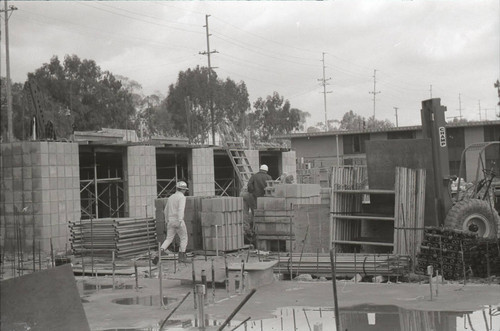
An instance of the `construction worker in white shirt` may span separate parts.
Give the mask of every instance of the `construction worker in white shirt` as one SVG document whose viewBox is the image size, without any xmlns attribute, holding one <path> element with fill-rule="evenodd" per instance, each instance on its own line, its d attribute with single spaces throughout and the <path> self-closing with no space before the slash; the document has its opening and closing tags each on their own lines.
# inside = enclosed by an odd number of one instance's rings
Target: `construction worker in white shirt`
<svg viewBox="0 0 500 331">
<path fill-rule="evenodd" d="M 183 181 L 179 181 L 176 185 L 176 192 L 167 199 L 167 203 L 164 210 L 167 233 L 166 238 L 161 247 L 162 252 L 167 250 L 167 249 L 173 241 L 176 233 L 180 239 L 179 256 L 179 262 L 189 262 L 186 255 L 186 249 L 188 241 L 188 236 L 186 226 L 184 220 L 184 213 L 186 201 L 185 194 L 188 190 L 187 184 Z M 153 259 L 155 265 L 158 261 L 158 256 Z"/>
</svg>

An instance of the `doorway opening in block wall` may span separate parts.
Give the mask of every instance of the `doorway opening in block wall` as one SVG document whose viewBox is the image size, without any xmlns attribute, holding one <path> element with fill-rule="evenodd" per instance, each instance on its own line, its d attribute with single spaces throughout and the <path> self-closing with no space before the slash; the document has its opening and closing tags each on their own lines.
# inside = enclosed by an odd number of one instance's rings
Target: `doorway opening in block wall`
<svg viewBox="0 0 500 331">
<path fill-rule="evenodd" d="M 81 215 L 82 219 L 117 217 L 126 217 L 123 171 L 123 157 L 124 149 L 120 147 L 92 146 L 79 146 L 80 179 Z"/>
<path fill-rule="evenodd" d="M 263 164 L 267 165 L 269 169 L 268 174 L 273 178 L 271 179 L 276 179 L 282 174 L 281 153 L 280 151 L 259 151 L 259 167 Z"/>
<path fill-rule="evenodd" d="M 214 151 L 214 170 L 215 192 L 216 196 L 231 196 L 235 197 L 239 195 L 241 188 L 238 178 L 232 163 L 226 151 Z"/>
<path fill-rule="evenodd" d="M 188 150 L 175 150 L 163 148 L 156 148 L 156 164 L 157 186 L 157 198 L 166 198 L 176 192 L 176 182 L 182 180 L 189 184 L 188 181 Z"/>
</svg>

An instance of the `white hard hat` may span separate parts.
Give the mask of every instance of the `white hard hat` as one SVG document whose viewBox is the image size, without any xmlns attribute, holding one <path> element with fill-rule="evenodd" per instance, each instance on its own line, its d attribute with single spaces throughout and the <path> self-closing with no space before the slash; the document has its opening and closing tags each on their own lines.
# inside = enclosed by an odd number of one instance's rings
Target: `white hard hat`
<svg viewBox="0 0 500 331">
<path fill-rule="evenodd" d="M 260 166 L 260 170 L 267 171 L 268 171 L 268 166 L 264 164 Z"/>
<path fill-rule="evenodd" d="M 182 181 L 180 181 L 176 183 L 176 188 L 179 189 L 188 190 L 188 188 L 186 182 Z"/>
</svg>

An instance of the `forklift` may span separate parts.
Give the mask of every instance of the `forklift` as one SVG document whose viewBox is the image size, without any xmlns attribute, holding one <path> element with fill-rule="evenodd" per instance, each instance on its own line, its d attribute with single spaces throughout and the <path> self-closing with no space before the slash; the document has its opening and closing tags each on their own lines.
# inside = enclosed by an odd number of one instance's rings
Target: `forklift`
<svg viewBox="0 0 500 331">
<path fill-rule="evenodd" d="M 447 107 L 441 106 L 439 97 L 422 101 L 421 115 L 423 138 L 431 139 L 432 151 L 432 159 L 434 174 L 434 185 L 436 192 L 435 206 L 438 219 L 445 227 L 456 229 L 475 234 L 479 237 L 486 238 L 500 238 L 500 208 L 499 204 L 500 196 L 500 183 L 494 169 L 495 164 L 485 164 L 485 156 L 486 150 L 496 148 L 500 150 L 500 141 L 495 141 L 480 143 L 476 143 L 466 147 L 462 153 L 458 175 L 450 176 L 445 114 Z M 465 164 L 473 164 L 467 161 L 467 151 L 475 151 L 478 155 L 475 179 L 466 185 L 461 181 L 465 176 Z M 455 191 L 450 188 L 453 182 L 457 183 Z"/>
</svg>

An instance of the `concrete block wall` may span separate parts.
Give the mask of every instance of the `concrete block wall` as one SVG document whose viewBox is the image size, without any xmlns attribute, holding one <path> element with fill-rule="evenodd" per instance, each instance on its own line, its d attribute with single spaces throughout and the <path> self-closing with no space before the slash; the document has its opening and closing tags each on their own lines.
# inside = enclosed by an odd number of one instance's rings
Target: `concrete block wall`
<svg viewBox="0 0 500 331">
<path fill-rule="evenodd" d="M 215 184 L 213 148 L 199 148 L 197 149 L 192 149 L 191 156 L 188 161 L 190 173 L 189 194 L 195 196 L 215 196 Z"/>
<path fill-rule="evenodd" d="M 127 146 L 127 154 L 126 163 L 124 167 L 126 171 L 125 177 L 127 181 L 128 203 L 129 217 L 154 217 L 154 202 L 157 196 L 156 169 L 156 150 L 154 146 Z"/>
<path fill-rule="evenodd" d="M 69 223 L 79 220 L 81 216 L 79 162 L 78 145 L 74 143 L 60 142 L 48 142 L 26 141 L 26 142 L 1 143 L 1 192 L 0 217 L 1 243 L 6 252 L 14 251 L 16 237 L 15 224 L 19 224 L 21 231 L 22 249 L 29 253 L 32 249 L 33 238 L 37 249 L 39 244 L 44 254 L 49 253 L 51 239 L 55 251 L 62 251 L 69 247 L 69 240 L 70 236 Z"/>
<path fill-rule="evenodd" d="M 243 231 L 243 197 L 215 197 L 213 198 L 204 198 L 202 201 L 201 224 L 203 229 L 203 237 L 204 249 L 209 250 L 217 250 L 228 251 L 240 249 L 244 246 Z"/>
</svg>

